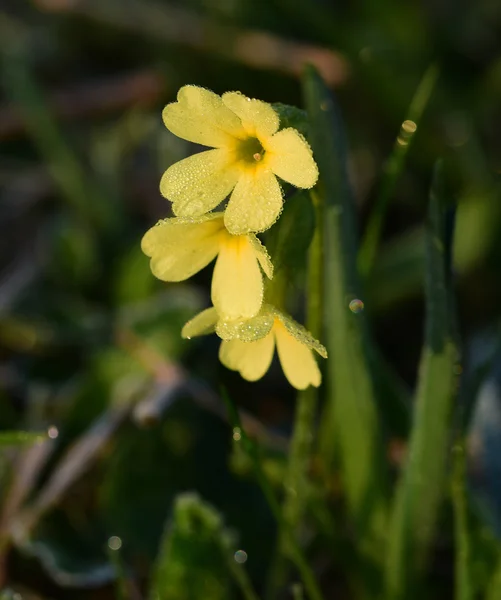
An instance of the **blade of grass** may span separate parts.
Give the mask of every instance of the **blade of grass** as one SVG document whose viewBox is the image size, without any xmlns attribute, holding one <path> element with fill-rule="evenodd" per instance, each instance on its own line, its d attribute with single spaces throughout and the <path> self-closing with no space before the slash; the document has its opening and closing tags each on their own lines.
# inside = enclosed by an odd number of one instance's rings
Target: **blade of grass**
<svg viewBox="0 0 501 600">
<path fill-rule="evenodd" d="M 462 440 L 456 443 L 453 450 L 453 466 L 451 491 L 454 513 L 455 545 L 455 600 L 473 600 L 475 596 L 473 587 L 471 570 L 472 558 L 468 518 L 467 501 L 465 485 L 465 473 L 466 469 L 465 464 L 465 454 L 464 441 Z"/>
<path fill-rule="evenodd" d="M 439 74 L 438 67 L 433 63 L 425 72 L 418 86 L 410 105 L 407 117 L 402 124 L 392 152 L 385 165 L 383 175 L 381 187 L 368 222 L 364 238 L 361 245 L 358 260 L 359 268 L 362 276 L 366 278 L 372 269 L 380 243 L 384 221 L 390 200 L 395 190 L 396 185 L 404 166 L 406 157 L 418 126 L 432 93 Z"/>
<path fill-rule="evenodd" d="M 1 73 L 3 84 L 6 94 L 16 106 L 37 149 L 46 162 L 49 171 L 63 196 L 78 214 L 88 225 L 113 224 L 113 209 L 107 198 L 103 198 L 99 187 L 89 180 L 78 159 L 66 141 L 53 116 L 46 100 L 32 73 L 22 50 L 8 46 L 2 54 Z"/>
<path fill-rule="evenodd" d="M 324 459 L 326 472 L 331 468 L 336 444 L 340 451 L 342 474 L 348 509 L 359 540 L 363 543 L 374 537 L 376 530 L 382 534 L 385 517 L 385 475 L 383 467 L 384 454 L 379 434 L 380 429 L 375 400 L 373 380 L 369 368 L 369 354 L 370 340 L 362 311 L 350 311 L 350 301 L 361 297 L 356 261 L 355 209 L 349 185 L 346 166 L 347 154 L 344 133 L 338 109 L 323 81 L 313 67 L 308 67 L 303 77 L 303 89 L 311 125 L 311 142 L 320 173 L 318 193 L 324 203 L 324 300 L 326 339 L 329 356 L 327 363 L 327 400 L 320 439 L 321 455 Z"/>
<path fill-rule="evenodd" d="M 48 435 L 47 432 L 13 431 L 2 431 L 0 434 L 0 446 L 12 446 L 36 443 L 48 439 Z"/>
<path fill-rule="evenodd" d="M 450 290 L 450 262 L 451 240 L 447 238 L 447 227 L 443 168 L 440 163 L 436 166 L 431 190 L 426 245 L 426 321 L 425 344 L 421 359 L 414 411 L 414 424 L 409 443 L 407 464 L 399 482 L 394 502 L 387 558 L 386 582 L 388 599 L 400 599 L 409 597 L 411 587 L 425 567 L 434 539 L 438 514 L 444 493 L 448 442 L 451 435 L 451 405 L 457 390 L 457 376 L 454 369 L 458 359 L 458 351 L 455 341 L 455 325 L 453 317 L 453 305 Z"/>
<path fill-rule="evenodd" d="M 239 440 L 242 444 L 243 448 L 252 460 L 256 478 L 260 487 L 277 522 L 280 530 L 284 532 L 287 537 L 288 548 L 291 559 L 297 568 L 301 577 L 310 600 L 323 600 L 323 596 L 314 573 L 309 564 L 301 548 L 297 542 L 294 531 L 290 529 L 289 525 L 282 513 L 281 507 L 269 482 L 263 470 L 256 446 L 250 439 L 243 428 L 238 411 L 226 391 L 222 389 L 222 396 L 227 407 L 230 422 L 233 424 L 234 430 L 240 434 Z"/>
</svg>

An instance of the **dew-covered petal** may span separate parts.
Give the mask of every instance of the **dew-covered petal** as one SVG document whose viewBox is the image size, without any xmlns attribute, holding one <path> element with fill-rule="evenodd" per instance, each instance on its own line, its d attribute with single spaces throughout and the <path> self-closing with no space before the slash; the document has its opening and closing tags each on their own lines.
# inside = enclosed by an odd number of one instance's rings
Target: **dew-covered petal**
<svg viewBox="0 0 501 600">
<path fill-rule="evenodd" d="M 221 97 L 210 91 L 190 84 L 181 88 L 178 93 L 176 102 L 167 105 L 163 111 L 163 117 L 164 123 L 169 130 L 179 137 L 198 144 L 217 148 L 233 145 L 235 138 L 241 139 L 247 136 L 240 120 L 222 101 Z"/>
<path fill-rule="evenodd" d="M 221 233 L 224 229 L 223 218 L 223 213 L 214 213 L 195 220 L 180 218 L 174 218 L 162 220 L 149 230 L 144 236 L 141 243 L 141 247 L 144 253 L 151 258 L 150 267 L 153 274 L 161 280 L 175 282 L 187 279 L 208 265 L 218 255 Z"/>
<path fill-rule="evenodd" d="M 194 337 L 211 334 L 215 332 L 215 326 L 219 317 L 215 308 L 211 307 L 199 313 L 185 324 L 181 332 L 181 336 L 186 339 L 190 339 Z"/>
<path fill-rule="evenodd" d="M 297 187 L 308 189 L 314 186 L 318 178 L 318 169 L 313 157 L 311 149 L 308 143 L 303 136 L 293 128 L 287 128 L 277 133 L 267 140 L 265 144 L 265 160 L 267 165 L 279 177 Z"/>
<path fill-rule="evenodd" d="M 293 319 L 274 308 L 274 314 L 282 323 L 290 335 L 291 335 L 301 343 L 314 350 L 323 358 L 327 358 L 327 350 L 319 341 L 314 338 L 308 330 Z"/>
<path fill-rule="evenodd" d="M 229 200 L 225 214 L 225 224 L 229 232 L 236 235 L 251 232 L 262 232 L 271 227 L 280 215 L 283 205 L 283 200 L 281 188 L 274 174 L 269 170 L 257 167 L 243 171 Z"/>
<path fill-rule="evenodd" d="M 221 239 L 219 253 L 213 273 L 211 295 L 212 301 L 218 312 L 221 319 L 225 320 L 248 319 L 254 317 L 260 310 L 263 298 L 263 283 L 262 276 L 255 251 L 247 236 L 233 236 L 226 234 Z"/>
<path fill-rule="evenodd" d="M 273 279 L 273 274 L 274 268 L 269 255 L 265 247 L 257 237 L 253 234 L 249 232 L 248 237 L 250 242 L 253 247 L 255 253 L 261 267 L 264 272 L 269 279 Z"/>
<path fill-rule="evenodd" d="M 222 95 L 222 102 L 240 118 L 243 126 L 249 136 L 256 137 L 263 139 L 274 134 L 278 130 L 279 124 L 279 119 L 278 115 L 270 104 L 256 99 L 252 99 L 248 98 L 239 92 L 228 92 Z"/>
<path fill-rule="evenodd" d="M 263 377 L 269 368 L 273 357 L 274 349 L 274 335 L 270 333 L 259 341 L 249 342 L 243 342 L 239 340 L 226 341 L 222 341 L 219 352 L 219 358 L 222 364 L 232 370 L 238 371 L 243 378 L 249 381 L 255 381 Z"/>
<path fill-rule="evenodd" d="M 228 196 L 238 181 L 239 173 L 229 153 L 222 149 L 216 149 L 203 152 L 193 155 L 170 166 L 161 178 L 160 189 L 163 196 L 173 202 L 173 211 L 177 216 L 195 217 L 203 214 L 213 209 Z"/>
<path fill-rule="evenodd" d="M 304 389 L 311 385 L 318 387 L 321 382 L 321 374 L 312 351 L 308 346 L 304 345 L 297 339 L 291 335 L 281 322 L 277 321 L 273 330 L 276 339 L 277 349 L 282 368 L 286 377 L 291 385 L 297 389 Z"/>
<path fill-rule="evenodd" d="M 250 319 L 243 319 L 231 321 L 222 319 L 216 324 L 216 334 L 224 340 L 232 340 L 237 339 L 241 341 L 250 342 L 255 341 L 264 337 L 270 332 L 273 326 L 275 317 L 273 313 L 269 310 L 268 305 L 264 305 L 258 315 Z"/>
</svg>

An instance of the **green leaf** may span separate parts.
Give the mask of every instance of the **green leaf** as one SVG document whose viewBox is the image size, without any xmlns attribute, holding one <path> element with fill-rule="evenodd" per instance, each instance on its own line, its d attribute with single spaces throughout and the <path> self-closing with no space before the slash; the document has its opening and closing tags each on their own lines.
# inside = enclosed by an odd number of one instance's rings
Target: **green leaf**
<svg viewBox="0 0 501 600">
<path fill-rule="evenodd" d="M 222 519 L 218 512 L 201 500 L 195 493 L 184 493 L 176 498 L 173 511 L 172 522 L 167 528 L 162 541 L 153 579 L 150 595 L 151 600 L 160 600 L 167 598 L 174 600 L 195 600 L 201 598 L 205 600 L 223 600 L 230 597 L 230 584 L 226 562 L 222 547 L 228 547 L 231 543 L 228 532 L 224 530 Z"/>
<path fill-rule="evenodd" d="M 443 499 L 446 482 L 446 469 L 451 431 L 451 407 L 457 391 L 457 378 L 455 368 L 458 358 L 455 336 L 454 312 L 450 288 L 450 262 L 451 242 L 448 228 L 445 186 L 442 165 L 438 164 L 435 170 L 430 197 L 429 214 L 426 241 L 426 321 L 425 344 L 422 355 L 414 409 L 413 429 L 409 443 L 407 464 L 399 482 L 393 508 L 387 565 L 387 588 L 388 598 L 395 599 L 407 598 L 418 575 L 424 570 L 430 555 L 436 531 L 438 514 Z"/>
<path fill-rule="evenodd" d="M 324 205 L 324 240 L 325 272 L 324 277 L 326 343 L 329 354 L 327 365 L 327 391 L 328 399 L 321 440 L 321 449 L 329 470 L 333 459 L 335 439 L 339 447 L 343 480 L 349 512 L 361 542 L 382 532 L 384 520 L 384 499 L 385 475 L 382 467 L 384 454 L 379 433 L 380 426 L 376 408 L 374 385 L 369 366 L 369 348 L 371 344 L 363 312 L 352 312 L 349 305 L 352 300 L 362 298 L 356 262 L 357 244 L 355 225 L 355 209 L 347 175 L 347 156 L 345 136 L 337 105 L 314 67 L 308 67 L 303 80 L 304 93 L 311 124 L 311 142 L 320 173 L 318 192 Z"/>
<path fill-rule="evenodd" d="M 266 246 L 274 264 L 275 272 L 285 268 L 292 275 L 299 269 L 303 269 L 306 263 L 307 251 L 310 245 L 315 229 L 315 212 L 308 193 L 300 190 L 285 202 L 283 212 L 280 219 L 269 231 L 266 236 Z"/>
<path fill-rule="evenodd" d="M 472 553 L 469 518 L 467 502 L 466 487 L 465 449 L 463 440 L 457 442 L 454 447 L 452 483 L 451 490 L 454 513 L 455 543 L 455 600 L 474 600 L 473 576 L 471 571 Z"/>
<path fill-rule="evenodd" d="M 0 431 L 0 446 L 10 446 L 30 444 L 42 441 L 48 438 L 47 432 L 13 431 Z"/>
<path fill-rule="evenodd" d="M 297 129 L 303 136 L 308 137 L 309 129 L 308 116 L 306 112 L 294 106 L 287 105 L 280 103 L 276 103 L 272 105 L 274 109 L 278 114 L 280 119 L 280 129 L 283 129 L 291 127 Z"/>
</svg>

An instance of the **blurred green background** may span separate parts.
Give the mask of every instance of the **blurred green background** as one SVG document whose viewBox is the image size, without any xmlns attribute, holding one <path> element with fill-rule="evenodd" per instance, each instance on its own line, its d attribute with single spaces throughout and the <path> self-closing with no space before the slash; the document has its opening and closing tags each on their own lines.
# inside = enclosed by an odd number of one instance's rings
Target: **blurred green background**
<svg viewBox="0 0 501 600">
<path fill-rule="evenodd" d="M 216 336 L 186 342 L 178 335 L 184 322 L 209 303 L 210 268 L 184 284 L 166 284 L 155 280 L 140 249 L 141 236 L 156 220 L 170 215 L 170 204 L 159 195 L 158 184 L 164 169 L 197 149 L 169 133 L 161 122 L 161 110 L 183 84 L 203 85 L 218 93 L 233 89 L 266 101 L 303 106 L 299 79 L 304 63 L 315 64 L 338 97 L 349 139 L 349 171 L 363 235 L 380 190 L 382 176 L 422 76 L 433 63 L 440 72 L 393 192 L 374 266 L 365 280 L 365 310 L 376 338 L 402 389 L 413 390 L 423 336 L 424 225 L 432 167 L 438 156 L 446 156 L 453 171 L 458 205 L 454 252 L 460 327 L 468 358 L 464 367 L 485 365 L 485 355 L 498 344 L 501 309 L 501 6 L 497 0 L 427 2 L 302 0 L 38 0 L 31 2 L 2 0 L 0 14 L 0 430 L 38 430 L 49 429 L 50 439 L 36 445 L 4 448 L 0 457 L 0 584 L 27 598 L 142 598 L 164 529 L 171 523 L 175 498 L 185 492 L 196 492 L 220 513 L 200 516 L 201 527 L 221 528 L 221 543 L 246 551 L 245 567 L 258 592 L 264 589 L 275 538 L 275 523 L 245 457 L 233 443 L 221 396 L 221 385 L 244 411 L 244 426 L 262 444 L 265 470 L 277 487 L 282 479 L 295 396 L 276 363 L 261 382 L 247 383 L 218 363 Z M 200 587 L 172 598 L 240 598 L 209 542 L 191 557 L 188 527 L 187 540 L 176 542 Z M 314 539 L 316 568 L 328 598 L 347 598 L 342 569 L 320 540 Z M 451 557 L 446 536 L 433 569 L 444 597 L 450 597 Z M 489 527 L 499 527 L 500 485 L 495 484 L 483 496 Z M 397 467 L 405 446 L 397 426 L 388 445 L 388 462 Z M 488 483 L 500 479 L 501 468 L 474 462 L 473 475 Z M 492 427 L 492 456 L 500 451 L 501 428 Z M 192 495 L 178 509 L 191 510 Z M 483 440 L 481 422 L 474 437 Z"/>
</svg>

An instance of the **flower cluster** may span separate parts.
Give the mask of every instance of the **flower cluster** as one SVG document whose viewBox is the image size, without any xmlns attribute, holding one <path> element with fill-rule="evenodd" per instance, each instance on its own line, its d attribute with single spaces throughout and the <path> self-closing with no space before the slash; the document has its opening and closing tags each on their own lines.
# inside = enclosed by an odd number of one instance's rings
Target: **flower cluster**
<svg viewBox="0 0 501 600">
<path fill-rule="evenodd" d="M 164 123 L 171 132 L 186 140 L 212 148 L 175 163 L 163 175 L 160 186 L 161 194 L 171 201 L 175 217 L 162 220 L 144 235 L 141 249 L 151 260 L 151 271 L 161 280 L 175 282 L 187 279 L 216 259 L 211 286 L 212 307 L 202 312 L 184 326 L 182 334 L 185 338 L 216 332 L 222 339 L 219 356 L 225 367 L 238 371 L 246 380 L 254 381 L 262 377 L 270 366 L 276 345 L 282 367 L 289 382 L 298 389 L 320 385 L 321 375 L 312 350 L 325 357 L 326 349 L 302 327 L 277 309 L 264 302 L 264 278 L 273 279 L 273 266 L 266 249 L 255 235 L 270 228 L 280 216 L 284 204 L 279 178 L 299 188 L 311 188 L 317 182 L 318 172 L 309 144 L 294 128 L 279 129 L 279 116 L 270 104 L 231 91 L 219 96 L 208 90 L 190 85 L 179 89 L 177 101 L 166 106 L 163 112 Z M 224 211 L 211 212 L 229 197 Z"/>
</svg>

